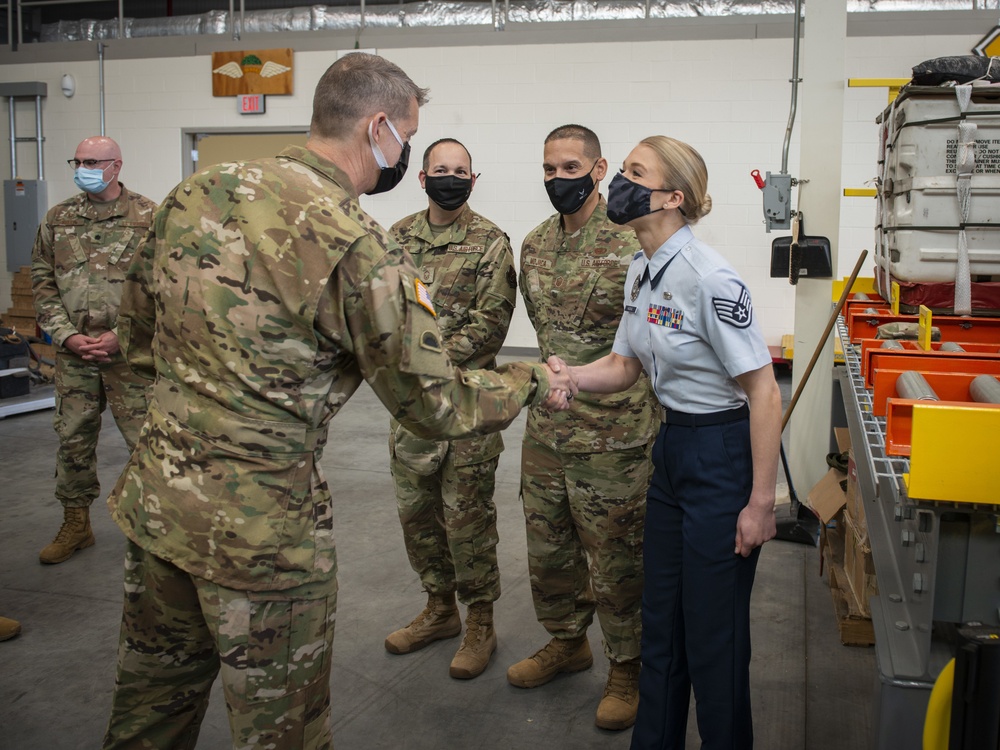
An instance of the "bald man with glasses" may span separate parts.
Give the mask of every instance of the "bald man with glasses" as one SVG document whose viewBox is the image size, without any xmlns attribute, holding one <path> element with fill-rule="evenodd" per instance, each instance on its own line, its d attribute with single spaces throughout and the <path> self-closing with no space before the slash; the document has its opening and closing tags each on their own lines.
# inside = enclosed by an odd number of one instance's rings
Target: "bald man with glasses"
<svg viewBox="0 0 1000 750">
<path fill-rule="evenodd" d="M 56 459 L 56 497 L 63 506 L 64 521 L 53 541 L 39 553 L 42 564 L 59 564 L 95 542 L 89 518 L 89 508 L 100 492 L 96 467 L 96 452 L 102 412 L 108 405 L 131 452 L 145 417 L 145 382 L 132 373 L 125 363 L 118 344 L 117 318 L 123 283 L 133 255 L 147 233 L 157 203 L 127 189 L 119 180 L 123 162 L 119 145 L 108 137 L 91 137 L 81 141 L 68 165 L 74 170 L 74 183 L 82 191 L 49 210 L 40 226 L 33 249 L 31 272 L 35 308 L 40 327 L 50 335 L 56 347 L 56 413 L 53 421 L 60 443 Z"/>
</svg>

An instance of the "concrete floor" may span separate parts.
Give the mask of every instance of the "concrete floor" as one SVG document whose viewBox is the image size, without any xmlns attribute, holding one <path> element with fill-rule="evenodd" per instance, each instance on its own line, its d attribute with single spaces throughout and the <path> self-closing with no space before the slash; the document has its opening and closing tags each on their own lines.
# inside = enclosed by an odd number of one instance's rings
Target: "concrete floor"
<svg viewBox="0 0 1000 750">
<path fill-rule="evenodd" d="M 559 678 L 535 690 L 519 690 L 505 682 L 506 667 L 540 648 L 548 639 L 533 614 L 528 583 L 523 517 L 518 500 L 518 473 L 523 415 L 506 431 L 496 493 L 500 531 L 500 563 L 504 592 L 496 607 L 499 648 L 488 671 L 471 682 L 450 679 L 447 668 L 459 641 L 445 641 L 408 656 L 390 656 L 382 646 L 386 633 L 407 623 L 422 608 L 425 598 L 404 554 L 387 463 L 387 415 L 370 390 L 363 386 L 335 421 L 322 464 L 335 497 L 340 565 L 340 595 L 332 673 L 334 736 L 338 750 L 403 749 L 407 750 L 545 748 L 628 748 L 630 732 L 612 733 L 594 728 L 593 717 L 608 672 L 596 623 L 589 632 L 596 662 L 592 670 Z M 57 440 L 51 426 L 51 410 L 0 419 L 0 455 L 5 476 L 0 491 L 0 614 L 22 621 L 21 636 L 0 644 L 0 750 L 88 750 L 99 747 L 110 705 L 121 607 L 123 539 L 101 500 L 91 509 L 97 544 L 58 566 L 41 566 L 36 555 L 58 529 L 62 512 L 53 497 L 53 466 Z M 771 542 L 762 551 L 753 601 L 753 681 L 756 746 L 765 750 L 852 750 L 869 746 L 875 671 L 873 650 L 840 645 L 828 585 L 818 574 L 818 550 L 789 542 Z M 107 413 L 99 455 L 102 488 L 110 489 L 127 457 L 123 441 Z M 222 694 L 217 685 L 197 748 L 206 750 L 230 747 Z M 699 747 L 694 719 L 689 724 L 688 748 Z"/>
</svg>

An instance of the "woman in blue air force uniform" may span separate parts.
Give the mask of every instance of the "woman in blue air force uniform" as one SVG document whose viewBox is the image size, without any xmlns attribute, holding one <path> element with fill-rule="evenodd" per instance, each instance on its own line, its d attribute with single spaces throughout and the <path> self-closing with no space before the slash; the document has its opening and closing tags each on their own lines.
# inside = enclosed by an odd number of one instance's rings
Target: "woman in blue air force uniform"
<svg viewBox="0 0 1000 750">
<path fill-rule="evenodd" d="M 710 211 L 706 165 L 691 146 L 661 135 L 644 139 L 630 153 L 608 189 L 608 217 L 635 229 L 643 251 L 635 256 L 627 276 L 623 315 L 611 355 L 574 369 L 581 391 L 616 392 L 634 383 L 642 369 L 650 376 L 662 409 L 662 423 L 653 453 L 655 472 L 648 494 L 644 544 L 645 573 L 639 709 L 631 749 L 684 749 L 690 692 L 693 686 L 703 750 L 743 750 L 753 745 L 749 676 L 750 648 L 749 602 L 760 546 L 775 535 L 774 502 L 782 404 L 771 366 L 771 358 L 753 314 L 750 293 L 728 261 L 696 238 L 689 227 Z"/>
</svg>

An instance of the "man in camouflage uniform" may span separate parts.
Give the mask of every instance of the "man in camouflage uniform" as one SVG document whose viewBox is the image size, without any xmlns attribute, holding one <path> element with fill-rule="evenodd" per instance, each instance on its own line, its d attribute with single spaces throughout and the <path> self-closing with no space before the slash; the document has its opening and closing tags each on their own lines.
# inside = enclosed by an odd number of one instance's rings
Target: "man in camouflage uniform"
<svg viewBox="0 0 1000 750">
<path fill-rule="evenodd" d="M 70 164 L 75 168 L 75 183 L 84 191 L 50 209 L 39 228 L 33 250 L 31 271 L 36 319 L 56 344 L 56 409 L 54 424 L 60 443 L 56 459 L 56 496 L 63 506 L 64 520 L 52 543 L 40 550 L 40 562 L 49 564 L 60 563 L 95 542 L 88 509 L 99 493 L 96 452 L 103 411 L 108 404 L 130 451 L 135 444 L 145 416 L 145 382 L 130 372 L 120 352 L 117 319 L 125 274 L 150 225 L 156 203 L 127 189 L 118 179 L 123 163 L 119 144 L 107 137 L 90 137 L 80 143 Z"/>
<path fill-rule="evenodd" d="M 494 478 L 503 443 L 499 433 L 452 442 L 423 440 L 393 420 L 390 437 L 391 466 L 407 555 L 428 596 L 427 606 L 409 625 L 388 635 L 384 646 L 390 653 L 403 654 L 419 650 L 436 640 L 458 636 L 462 626 L 454 595 L 467 607 L 467 634 L 450 665 L 452 678 L 472 679 L 485 671 L 496 648 L 492 604 L 500 596 Z M 446 351 L 454 364 L 462 369 L 492 369 L 509 327 L 516 299 L 516 273 L 509 238 L 493 223 L 471 210 L 467 202 L 475 183 L 470 152 L 455 139 L 442 139 L 432 144 L 424 153 L 420 182 L 428 195 L 428 209 L 404 218 L 390 229 L 391 236 L 410 254 L 432 296 Z"/>
<path fill-rule="evenodd" d="M 584 670 L 593 664 L 586 632 L 596 609 L 610 666 L 608 681 L 596 715 L 596 726 L 617 731 L 633 725 L 638 701 L 642 577 L 641 550 L 646 491 L 651 473 L 649 450 L 655 435 L 655 400 L 645 376 L 632 389 L 613 395 L 579 394 L 566 412 L 548 414 L 534 408 L 529 412 L 523 444 L 521 488 L 526 521 L 529 569 L 536 615 L 553 639 L 534 655 L 508 668 L 508 681 L 517 687 L 530 688 L 546 683 L 559 673 Z M 597 136 L 587 128 L 572 124 L 554 130 L 545 140 L 543 165 L 546 189 L 557 213 L 527 235 L 521 251 L 521 290 L 544 359 L 556 354 L 570 364 L 588 363 L 610 353 L 623 307 L 625 277 L 631 259 L 640 248 L 632 230 L 609 221 L 605 201 L 596 188 L 608 170 Z"/>
<path fill-rule="evenodd" d="M 446 355 L 428 291 L 406 254 L 358 204 L 358 193 L 389 190 L 401 176 L 426 93 L 395 65 L 377 56 L 352 52 L 328 68 L 316 88 L 309 142 L 272 158 L 215 166 L 178 185 L 157 211 L 152 232 L 129 272 L 120 318 L 128 365 L 154 379 L 146 425 L 109 501 L 113 517 L 127 536 L 124 609 L 114 697 L 104 748 L 194 748 L 212 683 L 220 671 L 235 748 L 281 750 L 331 748 L 330 665 L 336 604 L 336 562 L 330 489 L 319 467 L 329 423 L 362 381 L 366 380 L 394 418 L 423 438 L 456 438 L 503 429 L 527 403 L 562 408 L 575 389 L 567 375 L 522 362 L 494 372 L 457 372 Z"/>
</svg>

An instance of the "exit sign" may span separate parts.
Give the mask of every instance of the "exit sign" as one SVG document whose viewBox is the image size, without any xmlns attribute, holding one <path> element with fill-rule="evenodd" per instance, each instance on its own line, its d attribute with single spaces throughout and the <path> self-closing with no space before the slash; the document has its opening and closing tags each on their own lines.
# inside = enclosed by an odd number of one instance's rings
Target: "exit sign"
<svg viewBox="0 0 1000 750">
<path fill-rule="evenodd" d="M 237 96 L 238 110 L 239 114 L 262 114 L 266 112 L 265 103 L 265 96 L 261 94 L 246 94 Z"/>
</svg>

